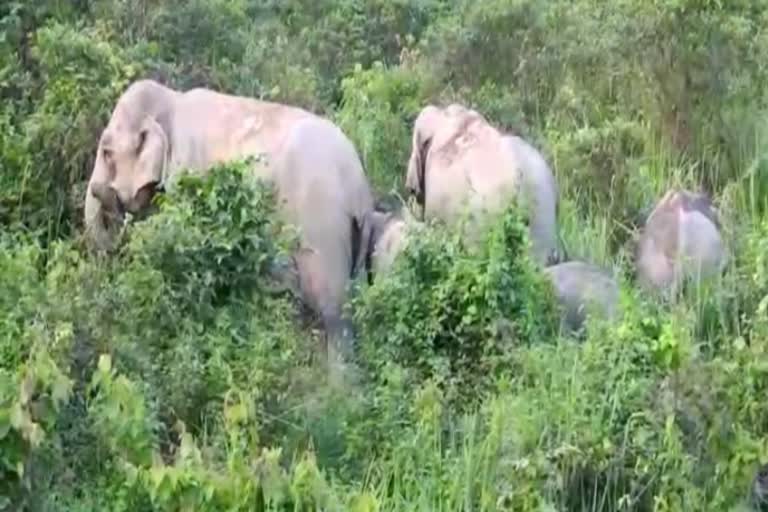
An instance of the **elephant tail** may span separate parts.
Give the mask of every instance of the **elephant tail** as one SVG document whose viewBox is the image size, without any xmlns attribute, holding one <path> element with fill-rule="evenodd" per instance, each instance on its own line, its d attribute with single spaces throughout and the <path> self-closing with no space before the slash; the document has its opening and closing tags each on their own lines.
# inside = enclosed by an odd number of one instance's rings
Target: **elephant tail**
<svg viewBox="0 0 768 512">
<path fill-rule="evenodd" d="M 352 280 L 356 279 L 359 273 L 365 272 L 369 284 L 371 279 L 370 272 L 370 246 L 372 242 L 373 225 L 372 218 L 367 211 L 364 214 L 358 217 L 353 217 L 352 222 L 352 245 L 353 263 L 351 271 L 351 276 Z"/>
<path fill-rule="evenodd" d="M 569 261 L 570 259 L 565 242 L 562 236 L 562 232 L 560 227 L 558 226 L 557 236 L 558 240 L 558 249 L 556 249 L 554 254 L 551 259 L 551 265 L 555 265 Z"/>
</svg>

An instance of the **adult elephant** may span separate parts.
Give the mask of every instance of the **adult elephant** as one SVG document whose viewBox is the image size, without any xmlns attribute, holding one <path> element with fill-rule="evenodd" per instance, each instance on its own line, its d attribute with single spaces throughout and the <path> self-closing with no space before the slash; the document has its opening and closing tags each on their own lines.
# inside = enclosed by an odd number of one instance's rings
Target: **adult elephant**
<svg viewBox="0 0 768 512">
<path fill-rule="evenodd" d="M 169 178 L 185 169 L 203 173 L 214 164 L 260 154 L 266 157 L 266 165 L 260 165 L 253 171 L 276 186 L 280 212 L 286 221 L 300 228 L 301 247 L 293 257 L 293 269 L 299 280 L 298 288 L 308 305 L 320 315 L 330 340 L 329 349 L 338 349 L 339 342 L 350 340 L 349 322 L 341 315 L 347 285 L 364 263 L 371 229 L 364 224 L 368 213 L 373 207 L 372 194 L 356 149 L 342 131 L 328 120 L 296 107 L 230 95 L 202 88 L 181 92 L 147 79 L 132 83 L 118 100 L 108 124 L 102 133 L 85 200 L 85 221 L 87 238 L 99 249 L 111 249 L 116 243 L 114 228 L 123 213 L 145 214 L 154 194 L 163 189 Z"/>
<path fill-rule="evenodd" d="M 413 128 L 412 147 L 407 169 L 405 184 L 409 194 L 415 197 L 422 210 L 423 219 L 439 219 L 451 224 L 459 220 L 467 210 L 471 216 L 470 228 L 467 232 L 473 239 L 482 233 L 489 215 L 497 213 L 512 201 L 518 201 L 528 209 L 531 240 L 531 253 L 534 259 L 545 266 L 558 261 L 556 212 L 557 202 L 557 187 L 550 169 L 538 151 L 521 138 L 505 134 L 491 124 L 476 111 L 455 103 L 443 108 L 432 105 L 425 106 L 417 117 Z"/>
</svg>

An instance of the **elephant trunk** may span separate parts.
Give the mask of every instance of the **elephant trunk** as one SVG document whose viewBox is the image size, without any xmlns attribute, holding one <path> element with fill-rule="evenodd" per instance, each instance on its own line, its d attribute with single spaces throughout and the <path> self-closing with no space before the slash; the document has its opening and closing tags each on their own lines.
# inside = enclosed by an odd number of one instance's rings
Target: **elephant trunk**
<svg viewBox="0 0 768 512">
<path fill-rule="evenodd" d="M 352 245 L 353 255 L 353 265 L 351 273 L 352 280 L 355 280 L 359 273 L 366 273 L 369 284 L 371 280 L 370 269 L 370 252 L 374 226 L 372 221 L 371 210 L 353 221 L 352 231 L 358 230 L 358 237 L 353 236 L 352 241 L 356 239 L 357 243 Z"/>
<path fill-rule="evenodd" d="M 560 264 L 566 262 L 570 260 L 566 245 L 563 239 L 562 234 L 558 227 L 557 236 L 557 241 L 556 248 L 552 252 L 548 261 L 547 266 L 551 266 Z"/>
<path fill-rule="evenodd" d="M 115 191 L 102 180 L 103 164 L 98 158 L 96 165 L 96 169 L 87 187 L 84 208 L 84 220 L 86 241 L 94 248 L 100 251 L 111 251 L 117 244 L 117 232 L 124 218 L 124 211 Z"/>
</svg>

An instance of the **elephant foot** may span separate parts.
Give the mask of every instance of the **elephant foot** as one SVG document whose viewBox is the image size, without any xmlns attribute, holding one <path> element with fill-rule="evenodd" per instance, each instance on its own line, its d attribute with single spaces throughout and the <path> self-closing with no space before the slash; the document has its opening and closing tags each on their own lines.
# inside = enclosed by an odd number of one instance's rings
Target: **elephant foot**
<svg viewBox="0 0 768 512">
<path fill-rule="evenodd" d="M 329 375 L 332 384 L 349 384 L 358 380 L 359 370 L 353 361 L 355 340 L 351 322 L 344 320 L 333 319 L 325 322 L 326 326 L 326 350 Z"/>
<path fill-rule="evenodd" d="M 350 392 L 359 387 L 361 380 L 361 371 L 358 365 L 354 362 L 341 356 L 338 351 L 333 348 L 329 344 L 327 362 L 328 376 L 328 383 L 333 388 Z"/>
</svg>

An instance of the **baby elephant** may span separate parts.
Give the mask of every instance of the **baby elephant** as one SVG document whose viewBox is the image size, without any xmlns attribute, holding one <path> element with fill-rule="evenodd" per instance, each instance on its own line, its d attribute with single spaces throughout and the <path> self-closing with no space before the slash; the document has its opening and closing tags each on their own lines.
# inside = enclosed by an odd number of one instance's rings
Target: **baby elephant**
<svg viewBox="0 0 768 512">
<path fill-rule="evenodd" d="M 404 250 L 407 240 L 407 230 L 410 223 L 416 221 L 409 214 L 407 208 L 401 208 L 401 214 L 376 210 L 369 212 L 367 222 L 371 229 L 368 252 L 369 263 L 368 267 L 372 275 L 371 282 L 377 275 L 386 275 L 393 265 L 397 256 Z"/>
<path fill-rule="evenodd" d="M 670 190 L 663 197 L 649 216 L 641 233 L 635 251 L 635 262 L 638 280 L 645 289 L 663 292 L 675 292 L 685 280 L 692 279 L 696 281 L 711 277 L 721 272 L 727 262 L 727 256 L 721 233 L 721 227 L 716 211 L 708 196 L 683 190 Z"/>
<path fill-rule="evenodd" d="M 564 332 L 575 332 L 580 330 L 584 324 L 588 313 L 595 313 L 610 321 L 615 318 L 619 310 L 619 289 L 615 280 L 600 268 L 590 264 L 578 261 L 571 261 L 547 267 L 542 271 L 551 279 L 559 305 L 562 311 L 561 322 Z"/>
</svg>

